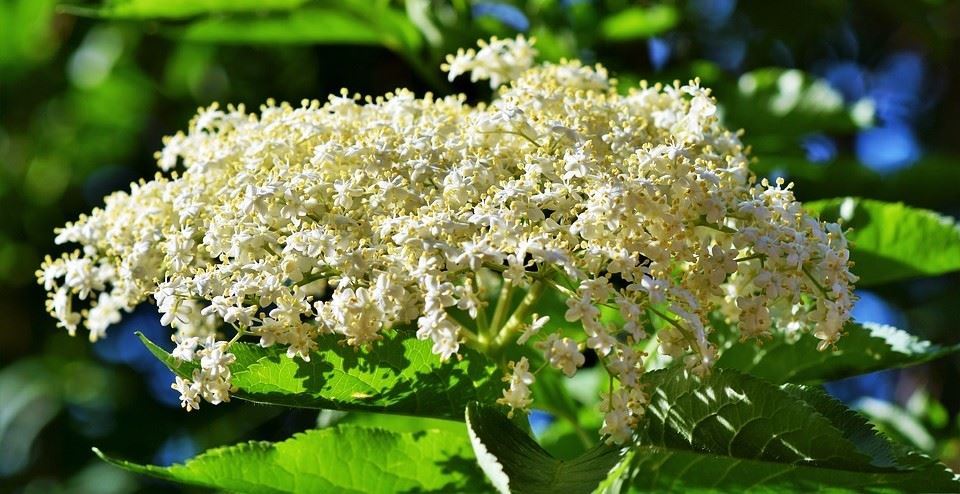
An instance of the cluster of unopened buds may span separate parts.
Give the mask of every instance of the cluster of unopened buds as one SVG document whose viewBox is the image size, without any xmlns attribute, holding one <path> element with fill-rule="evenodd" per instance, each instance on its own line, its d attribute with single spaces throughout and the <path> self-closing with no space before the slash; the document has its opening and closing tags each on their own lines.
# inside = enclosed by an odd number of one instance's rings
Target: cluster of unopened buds
<svg viewBox="0 0 960 494">
<path fill-rule="evenodd" d="M 309 359 L 321 335 L 332 334 L 348 345 L 369 348 L 394 328 L 415 328 L 442 361 L 458 355 L 463 345 L 495 357 L 507 376 L 501 404 L 524 411 L 534 403 L 530 387 L 545 364 L 573 377 L 592 351 L 613 380 L 600 402 L 605 418 L 602 431 L 611 442 L 626 442 L 641 419 L 648 398 L 643 386 L 646 347 L 702 375 L 710 371 L 718 352 L 708 338 L 713 317 L 737 326 L 743 339 L 768 337 L 774 332 L 812 332 L 827 348 L 839 338 L 853 302 L 849 255 L 840 227 L 808 216 L 782 181 L 756 183 L 739 137 L 718 123 L 716 101 L 698 84 L 642 85 L 621 92 L 603 67 L 568 61 L 536 65 L 532 39 L 492 40 L 447 58 L 450 79 L 470 71 L 474 80 L 488 79 L 497 92 L 491 104 L 468 106 L 463 96 L 417 96 L 403 88 L 376 99 L 342 92 L 325 102 L 305 101 L 298 107 L 267 102 L 256 116 L 239 107 L 201 109 L 186 132 L 167 138 L 157 157 L 162 173 L 106 198 L 106 205 L 58 230 L 57 243 L 78 243 L 81 249 L 44 263 L 37 275 L 50 294 L 47 310 L 72 334 L 82 323 L 94 341 L 137 304 L 153 298 L 178 343 L 174 356 L 200 364 L 192 378 L 175 382 L 185 408 L 229 400 L 231 356 L 226 338 L 258 338 L 261 346 L 283 345 L 291 358 Z M 566 300 L 562 320 L 532 314 L 547 293 Z M 504 362 L 505 348 L 529 344 L 540 358 Z"/>
</svg>

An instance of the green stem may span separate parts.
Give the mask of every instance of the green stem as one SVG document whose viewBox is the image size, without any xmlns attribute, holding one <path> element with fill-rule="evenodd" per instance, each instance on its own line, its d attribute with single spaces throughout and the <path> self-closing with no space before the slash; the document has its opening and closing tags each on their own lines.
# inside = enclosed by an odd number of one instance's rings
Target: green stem
<svg viewBox="0 0 960 494">
<path fill-rule="evenodd" d="M 337 271 L 326 269 L 321 269 L 319 272 L 305 275 L 301 281 L 297 282 L 297 286 L 304 286 L 315 281 L 333 276 L 339 273 L 335 272 Z"/>
<path fill-rule="evenodd" d="M 496 308 L 489 326 L 489 331 L 491 335 L 500 330 L 505 321 L 514 289 L 513 285 L 505 280 L 503 280 L 497 302 Z"/>
<path fill-rule="evenodd" d="M 537 141 L 521 132 L 513 130 L 499 130 L 495 131 L 482 131 L 479 133 L 486 134 L 509 134 L 518 136 L 523 138 L 537 147 L 543 147 Z"/>
<path fill-rule="evenodd" d="M 801 270 L 821 293 L 827 300 L 833 301 L 834 299 L 830 295 L 826 288 L 817 280 L 809 270 L 806 265 L 802 265 Z"/>
<path fill-rule="evenodd" d="M 511 340 L 513 335 L 519 331 L 533 306 L 537 303 L 546 285 L 542 281 L 537 281 L 532 284 L 524 297 L 509 319 L 503 326 L 492 343 L 492 350 L 495 352 L 507 345 Z"/>
<path fill-rule="evenodd" d="M 687 329 L 670 317 L 651 306 L 648 307 L 649 310 L 675 327 L 681 334 L 688 344 L 695 352 L 700 353 L 700 347 L 695 337 L 689 333 Z"/>
<path fill-rule="evenodd" d="M 693 224 L 693 226 L 699 226 L 708 228 L 724 233 L 732 234 L 733 233 L 737 233 L 738 231 L 732 228 L 723 225 L 719 225 L 711 224 L 702 219 Z"/>
<path fill-rule="evenodd" d="M 482 301 L 478 307 L 476 320 L 477 324 L 477 329 L 480 334 L 485 334 L 490 332 L 486 309 L 486 302 Z M 475 277 L 478 289 L 482 285 L 479 276 Z M 483 295 L 479 299 L 484 300 Z"/>
<path fill-rule="evenodd" d="M 734 259 L 734 262 L 743 262 L 756 259 L 762 259 L 767 258 L 765 254 L 764 254 L 759 253 L 751 255 Z"/>
<path fill-rule="evenodd" d="M 242 327 L 238 327 L 236 333 L 232 339 L 227 343 L 227 347 L 232 346 L 235 342 L 239 341 L 241 337 L 249 333 L 246 329 Z"/>
<path fill-rule="evenodd" d="M 650 371 L 652 366 L 657 360 L 657 355 L 659 352 L 660 344 L 657 336 L 653 335 L 650 340 L 644 348 L 643 352 L 647 354 L 644 361 L 644 367 L 645 371 Z"/>
<path fill-rule="evenodd" d="M 479 345 L 479 336 L 474 332 L 460 324 L 459 332 L 462 337 L 464 337 L 465 343 L 472 348 L 477 348 Z"/>
</svg>

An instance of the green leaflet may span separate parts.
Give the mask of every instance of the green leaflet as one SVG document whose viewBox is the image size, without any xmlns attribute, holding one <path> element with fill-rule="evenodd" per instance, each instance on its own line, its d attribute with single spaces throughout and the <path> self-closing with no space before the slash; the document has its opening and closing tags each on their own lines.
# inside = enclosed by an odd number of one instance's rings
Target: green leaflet
<svg viewBox="0 0 960 494">
<path fill-rule="evenodd" d="M 263 12 L 294 9 L 307 2 L 307 0 L 113 0 L 104 2 L 102 6 L 92 8 L 88 11 L 81 12 L 109 18 L 132 19 L 158 18 L 179 19 L 201 15 L 246 12 Z M 73 10 L 69 3 L 66 10 Z"/>
<path fill-rule="evenodd" d="M 433 430 L 408 433 L 393 432 L 377 428 L 338 426 L 332 428 L 307 431 L 279 443 L 253 442 L 209 450 L 182 464 L 165 467 L 137 464 L 108 457 L 97 450 L 93 450 L 105 461 L 131 471 L 181 483 L 209 487 L 221 491 L 251 493 L 403 492 L 415 491 L 458 492 L 487 490 L 482 474 L 472 457 L 469 441 L 465 435 Z"/>
<path fill-rule="evenodd" d="M 380 44 L 381 36 L 372 26 L 344 12 L 333 9 L 309 8 L 285 13 L 281 15 L 213 17 L 205 18 L 191 23 L 182 30 L 179 37 L 186 40 L 201 42 L 259 44 L 290 43 L 325 43 Z"/>
<path fill-rule="evenodd" d="M 717 363 L 718 367 L 736 370 L 777 383 L 789 382 L 810 384 L 839 379 L 883 369 L 915 365 L 942 357 L 960 349 L 960 345 L 943 347 L 918 338 L 902 330 L 889 326 L 871 323 L 849 323 L 835 348 L 822 351 L 816 350 L 820 340 L 805 332 L 794 342 L 781 333 L 775 334 L 771 340 L 759 344 L 752 340 L 741 342 L 736 330 L 715 320 L 713 325 L 716 329 L 712 337 L 720 349 L 720 357 Z"/>
<path fill-rule="evenodd" d="M 604 485 L 603 492 L 747 492 L 756 493 L 811 492 L 888 493 L 911 492 L 958 492 L 959 486 L 948 478 L 950 474 L 940 467 L 920 471 L 875 473 L 856 472 L 823 467 L 815 467 L 751 460 L 738 459 L 704 453 L 645 446 L 641 446 L 630 452 L 623 470 L 623 476 L 610 481 Z"/>
<path fill-rule="evenodd" d="M 318 342 L 321 351 L 315 352 L 309 362 L 287 357 L 282 349 L 276 347 L 264 348 L 254 344 L 235 343 L 231 348 L 237 359 L 233 367 L 233 383 L 238 389 L 234 396 L 249 401 L 297 407 L 379 412 L 462 420 L 464 407 L 471 401 L 494 402 L 502 393 L 501 372 L 483 356 L 469 349 L 461 349 L 462 361 L 453 360 L 443 363 L 431 351 L 432 343 L 396 333 L 387 336 L 370 350 L 359 350 L 340 345 L 336 336 L 323 336 Z M 195 365 L 178 361 L 141 335 L 141 339 L 154 355 L 181 376 L 190 377 Z"/>
<path fill-rule="evenodd" d="M 180 31 L 178 37 L 189 41 L 246 44 L 340 44 L 383 45 L 392 49 L 414 52 L 422 46 L 422 40 L 416 27 L 398 11 L 387 8 L 367 8 L 363 13 L 339 6 L 331 8 L 312 7 L 266 16 L 245 16 L 211 17 L 194 21 Z"/>
<path fill-rule="evenodd" d="M 643 380 L 649 387 L 650 403 L 639 434 L 640 444 L 675 449 L 698 450 L 739 458 L 786 463 L 805 463 L 857 470 L 873 470 L 889 466 L 887 460 L 878 460 L 860 451 L 825 417 L 817 413 L 815 409 L 768 382 L 733 371 L 716 370 L 707 378 L 699 379 L 684 369 L 673 368 L 648 374 Z"/>
<path fill-rule="evenodd" d="M 627 8 L 603 19 L 600 25 L 600 31 L 605 39 L 612 41 L 626 41 L 651 37 L 671 29 L 678 23 L 679 19 L 676 7 L 669 5 L 655 5 L 648 7 L 635 6 Z"/>
<path fill-rule="evenodd" d="M 720 370 L 701 380 L 695 379 L 682 368 L 650 373 L 645 380 L 650 387 L 651 403 L 639 433 L 639 445 L 630 451 L 626 460 L 601 486 L 603 491 L 622 492 L 651 490 L 692 492 L 727 491 L 778 492 L 831 490 L 840 492 L 891 491 L 957 492 L 960 488 L 950 472 L 938 462 L 890 443 L 857 414 L 847 409 L 818 389 L 795 385 L 777 386 L 737 372 Z"/>
<path fill-rule="evenodd" d="M 178 38 L 191 41 L 236 44 L 327 44 L 381 45 L 411 56 L 423 46 L 423 38 L 419 30 L 402 11 L 381 3 L 374 3 L 363 0 L 327 0 L 310 2 L 308 6 L 306 0 L 115 0 L 98 7 L 67 5 L 64 10 L 78 14 L 120 19 L 159 20 L 190 20 L 186 25 L 171 28 Z"/>
<path fill-rule="evenodd" d="M 842 220 L 844 228 L 852 229 L 847 236 L 851 243 L 851 259 L 856 263 L 852 271 L 860 277 L 859 287 L 892 282 L 915 277 L 936 275 L 960 270 L 960 229 L 954 220 L 930 211 L 908 207 L 900 203 L 888 203 L 869 199 L 847 198 L 838 198 L 806 203 L 805 208 L 827 222 Z"/>
<path fill-rule="evenodd" d="M 505 416 L 492 407 L 471 403 L 466 410 L 466 419 L 472 445 L 478 462 L 488 478 L 500 493 L 557 493 L 572 494 L 592 492 L 617 464 L 621 457 L 619 448 L 602 445 L 588 451 L 579 457 L 571 460 L 560 460 L 553 457 L 539 446 L 533 439 L 517 427 Z"/>
</svg>

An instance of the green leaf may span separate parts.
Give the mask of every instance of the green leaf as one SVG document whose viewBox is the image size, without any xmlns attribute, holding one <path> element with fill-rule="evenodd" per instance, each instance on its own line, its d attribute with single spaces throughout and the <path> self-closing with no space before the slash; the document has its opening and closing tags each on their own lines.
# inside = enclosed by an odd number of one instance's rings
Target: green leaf
<svg viewBox="0 0 960 494">
<path fill-rule="evenodd" d="M 747 490 L 765 492 L 800 491 L 878 492 L 897 491 L 956 492 L 960 487 L 952 473 L 936 461 L 892 444 L 875 432 L 863 418 L 847 409 L 818 389 L 795 385 L 778 386 L 732 371 L 716 370 L 708 377 L 699 380 L 681 368 L 649 373 L 644 379 L 650 387 L 651 401 L 638 434 L 639 442 L 623 465 L 603 485 L 604 490 L 623 492 L 644 490 L 698 492 Z"/>
<path fill-rule="evenodd" d="M 556 459 L 544 450 L 529 436 L 517 427 L 505 416 L 492 407 L 471 403 L 466 410 L 466 421 L 476 458 L 488 478 L 500 493 L 554 493 L 561 492 L 566 494 L 587 493 L 593 491 L 617 464 L 620 459 L 620 448 L 603 445 L 593 448 L 577 458 L 570 460 Z"/>
<path fill-rule="evenodd" d="M 805 208 L 826 221 L 842 221 L 844 227 L 852 229 L 846 236 L 851 243 L 851 258 L 855 264 L 853 270 L 860 278 L 858 285 L 866 286 L 892 282 L 916 277 L 937 275 L 960 270 L 960 228 L 954 220 L 931 211 L 909 207 L 899 203 L 888 203 L 869 199 L 847 198 L 838 198 L 806 203 Z"/>
<path fill-rule="evenodd" d="M 835 348 L 817 351 L 819 340 L 808 333 L 802 333 L 796 341 L 782 333 L 774 334 L 771 340 L 759 344 L 752 340 L 741 342 L 736 331 L 722 322 L 712 321 L 716 330 L 712 337 L 720 349 L 719 367 L 736 370 L 777 383 L 793 382 L 811 384 L 840 379 L 884 369 L 915 365 L 942 357 L 960 350 L 960 345 L 943 347 L 918 338 L 902 330 L 889 326 L 871 323 L 848 323 Z"/>
<path fill-rule="evenodd" d="M 465 422 L 414 416 L 356 412 L 336 412 L 343 415 L 334 425 L 345 425 L 384 429 L 394 432 L 408 432 L 413 433 L 425 430 L 436 430 L 464 438 L 468 437 Z"/>
<path fill-rule="evenodd" d="M 322 350 L 312 354 L 310 362 L 290 358 L 278 347 L 263 348 L 254 344 L 236 342 L 230 349 L 236 356 L 236 362 L 232 365 L 233 383 L 238 389 L 234 396 L 249 401 L 296 407 L 378 412 L 462 420 L 464 406 L 474 400 L 493 402 L 502 394 L 502 376 L 497 367 L 475 351 L 461 348 L 462 359 L 442 362 L 431 351 L 432 342 L 418 340 L 409 335 L 396 332 L 376 344 L 372 350 L 358 350 L 341 345 L 335 335 L 321 337 L 317 344 Z M 141 339 L 151 352 L 179 375 L 189 378 L 196 364 L 178 361 L 141 335 Z"/>
<path fill-rule="evenodd" d="M 179 19 L 208 14 L 222 14 L 246 12 L 262 12 L 284 10 L 292 10 L 304 4 L 308 0 L 113 0 L 107 2 L 101 7 L 80 12 L 110 18 L 137 19 L 158 18 Z M 76 10 L 68 3 L 65 10 L 70 11 Z"/>
<path fill-rule="evenodd" d="M 238 44 L 332 44 L 383 45 L 392 49 L 414 52 L 420 48 L 422 40 L 418 29 L 399 12 L 387 8 L 377 9 L 368 7 L 365 12 L 357 12 L 342 8 L 318 8 L 306 8 L 265 16 L 220 16 L 201 19 L 189 24 L 178 33 L 178 37 L 189 41 Z"/>
<path fill-rule="evenodd" d="M 884 460 L 877 466 L 873 458 L 856 449 L 829 420 L 803 401 L 796 399 L 775 385 L 738 372 L 720 369 L 700 380 L 685 369 L 672 368 L 647 374 L 643 381 L 651 387 L 650 400 L 640 433 L 640 443 L 645 445 L 710 452 L 738 458 L 790 463 L 820 464 L 843 468 L 873 470 L 888 463 Z"/>
<path fill-rule="evenodd" d="M 648 7 L 631 7 L 605 18 L 600 25 L 600 30 L 604 38 L 610 41 L 626 41 L 651 37 L 673 28 L 679 22 L 679 17 L 675 7 L 661 4 Z"/>
<path fill-rule="evenodd" d="M 279 443 L 253 442 L 209 450 L 184 463 L 166 467 L 138 464 L 109 457 L 94 449 L 103 460 L 127 470 L 180 483 L 214 488 L 219 491 L 253 493 L 395 492 L 422 491 L 455 492 L 487 490 L 481 473 L 473 460 L 470 445 L 466 436 L 434 430 L 407 433 L 393 432 L 376 428 L 338 426 L 298 434 Z"/>
<path fill-rule="evenodd" d="M 231 44 L 339 44 L 382 45 L 410 57 L 415 56 L 423 45 L 423 37 L 419 29 L 402 11 L 380 2 L 375 3 L 364 0 L 330 0 L 314 2 L 307 6 L 305 0 L 118 0 L 101 7 L 90 8 L 76 5 L 62 5 L 62 10 L 78 14 L 112 18 L 170 20 L 191 20 L 185 26 L 170 28 L 178 37 L 189 41 Z"/>
<path fill-rule="evenodd" d="M 236 16 L 204 18 L 191 23 L 178 34 L 178 38 L 189 41 L 200 42 L 257 44 L 312 44 L 335 43 L 365 45 L 378 45 L 382 36 L 369 24 L 345 12 L 332 9 L 310 8 L 277 15 L 263 16 Z"/>
<path fill-rule="evenodd" d="M 852 493 L 957 492 L 960 486 L 948 478 L 950 474 L 939 466 L 917 471 L 878 473 L 854 472 L 838 469 L 744 459 L 738 459 L 690 451 L 641 446 L 630 453 L 625 465 L 623 475 L 606 483 L 604 492 L 683 492 L 687 493 L 742 492 L 847 492 Z"/>
</svg>

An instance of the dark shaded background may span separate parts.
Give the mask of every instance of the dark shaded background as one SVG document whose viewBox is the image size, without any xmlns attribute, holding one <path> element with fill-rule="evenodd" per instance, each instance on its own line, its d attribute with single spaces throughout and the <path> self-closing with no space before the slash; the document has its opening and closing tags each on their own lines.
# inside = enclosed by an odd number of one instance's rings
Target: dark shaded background
<svg viewBox="0 0 960 494">
<path fill-rule="evenodd" d="M 534 34 L 544 58 L 577 57 L 606 64 L 626 86 L 641 79 L 669 81 L 698 76 L 718 94 L 728 126 L 746 129 L 746 140 L 753 145 L 758 175 L 792 179 L 802 200 L 853 194 L 903 202 L 960 216 L 960 94 L 957 90 L 960 4 L 946 1 L 827 1 L 783 2 L 720 0 L 673 2 L 581 1 L 471 2 L 464 0 L 407 2 L 425 6 L 430 21 L 417 23 L 423 42 L 412 48 L 307 36 L 295 40 L 210 33 L 211 42 L 184 41 L 183 32 L 204 19 L 284 20 L 312 7 L 339 8 L 340 1 L 304 0 L 301 10 L 159 16 L 142 13 L 115 20 L 95 16 L 99 3 L 56 7 L 54 0 L 0 0 L 0 383 L 0 492 L 126 492 L 170 489 L 96 461 L 90 446 L 138 461 L 168 464 L 207 448 L 251 438 L 277 440 L 316 424 L 316 413 L 234 403 L 187 414 L 179 409 L 169 372 L 143 351 L 132 332 L 142 330 L 155 341 L 167 340 L 152 306 L 140 307 L 97 344 L 66 336 L 43 311 L 44 294 L 33 278 L 44 254 L 58 252 L 52 229 L 102 203 L 102 196 L 156 172 L 152 154 L 161 147 L 161 137 L 183 129 L 197 107 L 215 101 L 256 107 L 270 97 L 280 100 L 322 99 L 341 88 L 376 95 L 400 86 L 439 93 L 466 92 L 473 100 L 489 97 L 489 88 L 447 83 L 437 68 L 443 54 L 491 35 Z M 869 415 L 891 434 L 960 468 L 958 358 L 902 371 L 889 371 L 829 385 L 831 392 Z M 857 319 L 894 324 L 940 344 L 958 343 L 960 277 L 953 275 L 861 291 Z M 372 6 L 405 16 L 402 2 L 372 1 Z M 134 0 L 109 5 L 154 3 Z"/>
</svg>

